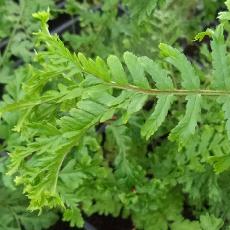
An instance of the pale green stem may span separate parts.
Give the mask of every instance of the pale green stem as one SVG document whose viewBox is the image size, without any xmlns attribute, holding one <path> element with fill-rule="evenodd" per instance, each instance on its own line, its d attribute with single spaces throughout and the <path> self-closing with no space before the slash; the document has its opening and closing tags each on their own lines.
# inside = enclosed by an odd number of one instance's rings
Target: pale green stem
<svg viewBox="0 0 230 230">
<path fill-rule="evenodd" d="M 115 83 L 111 82 L 106 84 L 114 88 L 126 90 L 135 91 L 135 92 L 144 94 L 157 96 L 158 95 L 169 95 L 169 94 L 181 96 L 195 95 L 210 96 L 230 96 L 230 91 L 224 90 L 215 90 L 201 89 L 193 90 L 175 89 L 162 90 L 156 89 L 148 89 L 140 88 L 136 86 L 128 84 L 126 85 L 119 85 Z"/>
</svg>

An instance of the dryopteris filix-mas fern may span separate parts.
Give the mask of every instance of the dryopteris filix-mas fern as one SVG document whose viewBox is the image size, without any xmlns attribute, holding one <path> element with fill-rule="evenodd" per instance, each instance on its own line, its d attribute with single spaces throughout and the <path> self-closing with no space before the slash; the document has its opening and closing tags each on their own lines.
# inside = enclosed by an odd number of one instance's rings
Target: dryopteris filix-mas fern
<svg viewBox="0 0 230 230">
<path fill-rule="evenodd" d="M 10 156 L 11 160 L 9 167 L 9 174 L 17 174 L 16 183 L 24 185 L 24 191 L 30 200 L 30 210 L 67 206 L 64 216 L 65 220 L 72 220 L 71 216 L 75 216 L 75 224 L 79 226 L 83 224 L 78 206 L 83 205 L 89 213 L 98 208 L 103 213 L 119 213 L 121 206 L 112 202 L 118 197 L 112 197 L 118 187 L 112 187 L 108 190 L 103 190 L 105 186 L 108 189 L 108 178 L 114 180 L 110 169 L 103 167 L 103 161 L 100 148 L 97 144 L 97 139 L 91 135 L 99 123 L 114 122 L 115 126 L 110 128 L 115 140 L 124 134 L 127 130 L 120 125 L 132 120 L 133 115 L 140 111 L 150 97 L 157 97 L 156 106 L 141 128 L 141 135 L 148 140 L 157 131 L 164 121 L 173 103 L 183 96 L 187 102 L 184 115 L 176 127 L 172 129 L 169 138 L 178 141 L 181 147 L 185 145 L 194 133 L 201 114 L 202 102 L 203 97 L 216 97 L 223 107 L 227 122 L 226 129 L 230 137 L 230 106 L 229 102 L 230 90 L 228 56 L 224 36 L 224 24 L 220 24 L 215 30 L 208 33 L 212 38 L 213 81 L 209 88 L 202 89 L 196 69 L 180 51 L 166 44 L 160 44 L 161 52 L 167 62 L 154 61 L 147 57 L 138 57 L 129 52 L 124 53 L 122 61 L 114 55 L 109 56 L 106 62 L 98 56 L 95 60 L 85 57 L 81 52 L 77 55 L 67 49 L 57 35 L 51 35 L 48 30 L 47 22 L 49 18 L 49 12 L 39 12 L 33 16 L 41 21 L 41 31 L 35 34 L 39 43 L 45 46 L 45 50 L 36 54 L 37 63 L 27 69 L 31 73 L 24 85 L 24 98 L 13 104 L 6 104 L 2 106 L 1 113 L 17 110 L 21 111 L 21 117 L 14 130 L 21 134 L 20 144 L 13 146 Z M 129 168 L 127 157 L 128 150 L 125 146 L 131 139 L 123 138 L 124 142 L 118 149 L 117 165 L 122 165 L 123 169 L 118 172 L 134 184 L 141 180 L 144 173 L 141 167 L 134 165 L 135 168 Z M 100 206 L 100 201 L 96 205 L 86 199 L 88 187 L 93 185 L 93 180 L 97 180 L 97 192 L 104 192 L 104 198 L 95 197 L 104 204 Z M 174 82 L 170 76 L 170 69 L 167 63 L 173 66 L 181 75 L 180 86 Z M 66 188 L 67 177 L 71 185 L 71 178 L 76 178 L 71 186 L 72 190 L 78 193 L 78 197 L 71 195 Z M 78 155 L 78 164 L 70 159 L 72 155 Z M 154 188 L 158 186 L 158 182 L 154 180 L 153 184 Z M 137 175 L 129 177 L 130 172 L 138 174 Z M 118 198 L 125 202 L 125 198 L 121 196 Z M 159 193 L 166 188 L 162 185 Z M 96 156 L 91 158 L 92 153 Z"/>
</svg>

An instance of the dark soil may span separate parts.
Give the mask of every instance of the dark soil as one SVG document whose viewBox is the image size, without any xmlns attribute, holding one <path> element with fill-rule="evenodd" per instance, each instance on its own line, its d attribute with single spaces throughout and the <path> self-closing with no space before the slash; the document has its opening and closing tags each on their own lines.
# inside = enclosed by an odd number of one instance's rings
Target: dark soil
<svg viewBox="0 0 230 230">
<path fill-rule="evenodd" d="M 87 219 L 87 222 L 95 228 L 95 230 L 133 230 L 132 222 L 130 220 L 126 220 L 121 218 L 114 218 L 110 216 L 104 216 L 94 215 Z M 81 230 L 77 228 L 73 228 L 69 227 L 69 224 L 61 221 L 58 221 L 55 225 L 50 228 L 49 230 Z M 87 225 L 86 224 L 85 230 L 94 230 L 93 228 L 87 227 Z"/>
<path fill-rule="evenodd" d="M 118 218 L 114 218 L 110 216 L 104 216 L 94 215 L 88 219 L 88 222 L 92 225 L 98 230 L 132 230 L 133 228 L 131 220 L 127 219 Z"/>
<path fill-rule="evenodd" d="M 50 228 L 49 230 L 79 230 L 77 228 L 73 228 L 69 227 L 69 223 L 65 222 L 67 223 L 60 221 L 58 221 L 55 225 Z"/>
</svg>

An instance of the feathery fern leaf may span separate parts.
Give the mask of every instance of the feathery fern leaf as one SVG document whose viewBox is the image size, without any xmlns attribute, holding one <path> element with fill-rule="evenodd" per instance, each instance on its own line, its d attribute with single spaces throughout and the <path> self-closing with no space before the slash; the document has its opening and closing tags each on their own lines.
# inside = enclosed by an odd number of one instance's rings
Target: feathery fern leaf
<svg viewBox="0 0 230 230">
<path fill-rule="evenodd" d="M 127 77 L 122 65 L 119 59 L 119 58 L 114 55 L 108 56 L 107 63 L 110 69 L 112 75 L 112 79 L 113 81 L 118 83 L 119 84 L 128 84 Z"/>
<path fill-rule="evenodd" d="M 127 1 L 125 0 L 125 1 L 131 10 L 131 16 L 138 19 L 138 23 L 140 23 L 148 17 L 146 16 L 150 16 L 157 6 L 159 4 L 163 2 L 165 2 L 165 0 L 145 0 L 140 2 L 134 1 L 136 0 Z"/>
<path fill-rule="evenodd" d="M 162 123 L 165 119 L 172 103 L 174 99 L 173 94 L 171 95 L 166 95 L 158 96 L 158 100 L 153 112 L 147 120 L 142 129 L 142 135 L 148 139 L 151 136 L 156 132 L 161 125 Z M 173 83 L 171 79 L 167 76 L 167 72 L 162 68 L 161 68 L 159 64 L 155 63 L 150 59 L 146 57 L 141 57 L 140 56 L 139 61 L 144 68 L 147 73 L 151 76 L 153 80 L 156 84 L 156 87 L 161 90 L 167 90 L 174 89 Z"/>
<path fill-rule="evenodd" d="M 220 28 L 219 26 L 213 36 L 213 64 L 215 71 L 215 82 L 213 90 L 201 89 L 199 78 L 194 67 L 180 51 L 165 44 L 160 45 L 161 52 L 166 57 L 166 61 L 173 65 L 181 73 L 181 89 L 176 86 L 168 75 L 168 71 L 159 64 L 146 57 L 138 57 L 129 52 L 123 53 L 124 63 L 115 56 L 109 56 L 106 62 L 98 57 L 94 60 L 86 57 L 82 54 L 72 54 L 64 45 L 57 35 L 51 35 L 46 24 L 49 16 L 48 12 L 41 12 L 33 15 L 41 21 L 42 30 L 36 34 L 39 42 L 47 45 L 45 50 L 37 54 L 38 67 L 34 67 L 33 73 L 24 86 L 25 96 L 18 102 L 1 107 L 1 113 L 13 110 L 24 110 L 28 114 L 20 123 L 20 132 L 24 141 L 22 146 L 15 146 L 11 158 L 10 173 L 18 173 L 17 182 L 24 184 L 25 191 L 31 201 L 30 209 L 40 209 L 45 206 L 52 207 L 64 205 L 58 190 L 59 174 L 67 157 L 75 148 L 79 147 L 87 132 L 99 123 L 110 119 L 115 115 L 119 117 L 122 112 L 122 123 L 127 122 L 133 114 L 140 111 L 149 97 L 155 96 L 158 100 L 155 107 L 143 126 L 141 132 L 144 137 L 149 138 L 157 131 L 165 119 L 172 103 L 180 96 L 185 96 L 187 101 L 184 116 L 176 127 L 171 132 L 170 137 L 173 141 L 179 139 L 179 144 L 185 144 L 189 137 L 195 133 L 195 128 L 199 119 L 203 96 L 220 96 L 227 99 L 229 94 L 228 87 L 220 88 L 224 83 L 228 82 L 226 74 L 228 70 L 225 49 L 222 35 L 218 35 Z M 120 146 L 120 152 L 117 164 L 127 165 L 125 149 Z M 228 120 L 229 113 L 225 101 L 224 109 Z M 117 131 L 121 136 L 125 133 L 122 128 Z M 48 130 L 45 125 L 41 125 L 41 119 L 47 124 Z M 220 76 L 216 76 L 220 70 Z M 223 57 L 220 55 L 224 52 Z"/>
<path fill-rule="evenodd" d="M 212 37 L 213 39 L 211 43 L 212 52 L 213 72 L 213 87 L 216 89 L 224 89 L 229 90 L 230 88 L 230 80 L 229 75 L 230 71 L 229 64 L 229 57 L 227 53 L 227 49 L 223 33 L 224 29 L 223 25 L 222 24 L 217 27 Z"/>
<path fill-rule="evenodd" d="M 229 56 L 227 52 L 227 49 L 224 37 L 224 28 L 223 24 L 220 24 L 217 28 L 215 32 L 213 34 L 213 39 L 211 43 L 212 51 L 213 76 L 214 80 L 213 83 L 213 87 L 217 89 L 222 89 L 229 90 L 230 88 L 230 81 L 229 76 L 230 72 L 229 63 Z M 222 96 L 217 100 L 222 104 L 222 108 L 225 113 L 225 119 L 227 120 L 226 124 L 226 128 L 229 138 L 230 136 L 230 127 L 229 123 L 230 123 L 229 101 L 229 96 Z"/>
<path fill-rule="evenodd" d="M 181 84 L 183 88 L 189 90 L 193 90 L 200 89 L 200 82 L 199 78 L 195 72 L 195 71 L 193 67 L 189 61 L 187 59 L 185 55 L 180 52 L 176 49 L 166 44 L 162 44 L 162 42 L 159 46 L 160 49 L 162 54 L 166 57 L 166 61 L 172 64 L 173 65 L 180 71 L 182 80 Z"/>
<path fill-rule="evenodd" d="M 180 71 L 182 80 L 181 86 L 188 90 L 195 89 L 200 89 L 200 81 L 194 70 L 193 66 L 189 62 L 184 55 L 174 48 L 164 44 L 160 44 L 160 48 L 163 55 L 167 57 L 166 60 L 173 65 Z M 181 139 L 185 143 L 191 135 L 195 133 L 195 129 L 200 113 L 201 99 L 201 95 L 197 94 L 198 95 L 191 95 L 186 97 L 187 103 L 186 109 L 186 113 L 179 123 L 172 131 L 170 137 L 172 140 Z"/>
</svg>

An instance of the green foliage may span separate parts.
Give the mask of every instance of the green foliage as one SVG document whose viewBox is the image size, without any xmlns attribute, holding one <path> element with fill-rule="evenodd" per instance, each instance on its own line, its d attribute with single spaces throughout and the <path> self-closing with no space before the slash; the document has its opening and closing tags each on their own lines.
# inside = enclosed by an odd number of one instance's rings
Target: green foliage
<svg viewBox="0 0 230 230">
<path fill-rule="evenodd" d="M 138 19 L 139 24 L 141 21 L 145 20 L 150 16 L 157 6 L 159 4 L 165 2 L 165 0 L 154 0 L 146 1 L 146 0 L 138 2 L 134 0 L 130 0 L 132 1 L 124 1 L 128 6 L 130 9 L 131 13 L 131 17 L 135 18 L 139 18 Z"/>
<path fill-rule="evenodd" d="M 76 208 L 72 208 L 74 209 L 69 209 L 65 210 L 63 219 L 64 221 L 68 221 L 70 222 L 70 226 L 72 227 L 77 226 L 82 227 L 84 226 L 84 222 L 82 218 L 80 210 Z"/>
<path fill-rule="evenodd" d="M 205 230 L 209 229 L 212 230 L 216 230 L 220 229 L 223 225 L 223 221 L 220 219 L 219 219 L 212 215 L 206 214 L 207 215 L 202 215 L 200 218 L 200 223 L 197 221 L 192 221 L 194 222 L 188 221 L 186 220 L 181 222 L 175 223 L 172 226 L 172 230 L 180 230 L 189 229 L 193 230 L 194 229 L 201 230 Z"/>
<path fill-rule="evenodd" d="M 27 211 L 28 200 L 26 198 L 22 193 L 21 189 L 16 190 L 10 177 L 5 176 L 5 158 L 2 158 L 0 164 L 0 177 L 1 175 L 0 184 L 1 187 L 0 190 L 1 195 L 0 200 L 0 209 L 1 213 L 0 220 L 0 228 L 6 230 L 21 230 L 22 228 L 26 230 L 38 230 L 45 229 L 49 227 L 55 223 L 57 219 L 57 215 L 51 212 L 44 212 L 42 215 L 38 216 L 37 213 L 31 213 Z"/>
<path fill-rule="evenodd" d="M 0 58 L 0 66 L 2 67 L 8 60 L 12 55 L 19 57 L 24 61 L 29 61 L 32 56 L 33 41 L 32 32 L 38 29 L 38 24 L 32 21 L 32 13 L 33 13 L 39 10 L 46 10 L 48 6 L 55 8 L 54 7 L 54 0 L 42 1 L 34 0 L 36 1 L 24 0 L 20 0 L 18 4 L 14 1 L 1 0 L 0 4 L 0 9 L 1 13 L 0 20 L 1 24 L 0 35 L 0 39 L 4 38 L 8 39 L 6 48 L 4 52 Z M 8 38 L 4 36 L 9 35 Z"/>
<path fill-rule="evenodd" d="M 171 45 L 175 44 L 179 38 L 186 39 L 190 42 L 195 35 L 196 31 L 202 30 L 202 23 L 207 26 L 215 17 L 216 11 L 218 7 L 223 6 L 223 0 L 214 3 L 206 0 L 199 1 L 195 0 L 188 1 L 180 0 L 147 0 L 142 1 L 128 0 L 120 1 L 116 0 L 104 1 L 93 1 L 93 5 L 87 1 L 83 1 L 83 3 L 79 3 L 73 0 L 68 0 L 65 11 L 71 14 L 73 18 L 79 18 L 80 26 L 80 34 L 75 34 L 75 32 L 68 32 L 63 35 L 64 40 L 69 46 L 75 50 L 79 50 L 85 54 L 93 57 L 98 56 L 105 58 L 111 54 L 115 54 L 120 57 L 121 54 L 128 50 L 133 52 L 138 55 L 156 56 L 158 52 L 157 46 L 161 41 Z M 192 14 L 199 12 L 195 17 Z M 76 27 L 74 31 L 79 30 Z"/>
<path fill-rule="evenodd" d="M 22 83 L 26 77 L 28 69 L 23 66 L 19 68 L 15 68 L 16 66 L 12 61 L 12 59 L 20 58 L 19 62 L 26 62 L 30 61 L 33 53 L 32 51 L 34 39 L 32 36 L 32 32 L 38 29 L 39 24 L 32 18 L 32 13 L 38 10 L 46 10 L 48 6 L 54 6 L 54 1 L 32 1 L 22 0 L 17 2 L 15 1 L 4 1 L 0 1 L 0 25 L 0 39 L 4 38 L 3 43 L 5 42 L 6 46 L 0 55 L 0 82 L 6 84 L 4 91 L 4 101 L 10 103 L 18 101 L 24 95 L 21 89 Z M 16 143 L 21 143 L 20 135 L 11 133 L 18 120 L 23 119 L 19 111 L 14 113 L 7 113 L 3 115 L 0 124 L 1 148 L 1 154 L 0 165 L 1 171 L 0 180 L 1 194 L 0 198 L 1 202 L 0 229 L 35 230 L 47 229 L 57 221 L 58 217 L 55 213 L 56 212 L 44 211 L 39 217 L 37 212 L 32 213 L 27 210 L 29 203 L 21 187 L 14 187 L 12 180 L 9 176 L 5 176 L 6 172 L 7 156 L 7 151 L 10 151 Z M 1 94 L 3 93 L 1 86 Z M 6 148 L 6 141 L 8 146 Z"/>
<path fill-rule="evenodd" d="M 64 11 L 80 18 L 81 35 L 64 34 L 64 40 L 69 42 L 69 50 L 56 34 L 50 34 L 47 24 L 50 17 L 50 11 L 40 11 L 32 15 L 41 22 L 41 29 L 33 35 L 37 38 L 35 59 L 32 65 L 25 65 L 15 71 L 11 70 L 9 76 L 0 108 L 1 115 L 0 134 L 4 141 L 2 148 L 9 153 L 8 174 L 5 176 L 5 163 L 0 167 L 3 174 L 1 185 L 1 207 L 5 215 L 0 217 L 1 228 L 37 230 L 47 228 L 57 220 L 56 210 L 63 213 L 62 221 L 69 221 L 70 226 L 83 227 L 85 217 L 95 214 L 126 218 L 131 218 L 136 228 L 145 230 L 190 229 L 212 230 L 227 229 L 229 221 L 229 189 L 227 185 L 229 181 L 230 156 L 229 149 L 230 123 L 229 100 L 229 45 L 226 38 L 229 27 L 228 12 L 220 13 L 221 22 L 217 27 L 201 33 L 195 39 L 202 41 L 207 34 L 211 41 L 210 50 L 203 50 L 207 59 L 195 60 L 184 55 L 180 48 L 171 47 L 181 38 L 189 38 L 195 32 L 190 29 L 196 26 L 198 31 L 202 17 L 212 18 L 216 9 L 211 2 L 181 1 L 92 1 L 73 1 L 69 0 Z M 3 35 L 9 32 L 9 28 L 14 28 L 12 41 L 3 55 L 4 63 L 13 55 L 19 56 L 15 50 L 17 34 L 24 30 L 26 35 L 37 28 L 36 22 L 30 26 L 29 15 L 36 10 L 52 5 L 55 1 L 47 1 L 43 3 L 20 1 L 20 4 L 12 3 L 16 8 L 26 6 L 23 11 L 16 10 L 16 24 L 1 29 Z M 28 46 L 22 42 L 23 48 L 19 48 L 25 62 L 30 61 L 32 38 L 25 36 Z M 196 19 L 191 19 L 190 11 L 199 9 L 203 10 Z M 160 59 L 156 54 L 156 46 L 160 41 Z M 17 191 L 11 179 L 12 174 L 19 186 Z M 79 49 L 82 53 L 71 53 L 71 49 Z M 9 67 L 5 64 L 3 70 L 7 73 Z M 9 19 L 1 15 L 5 23 Z M 24 19 L 18 17 L 19 11 Z M 52 208 L 55 212 L 45 211 Z M 155 56 L 153 60 L 146 56 Z M 38 217 L 36 209 L 41 213 Z M 22 195 L 21 188 L 26 196 Z"/>
</svg>

